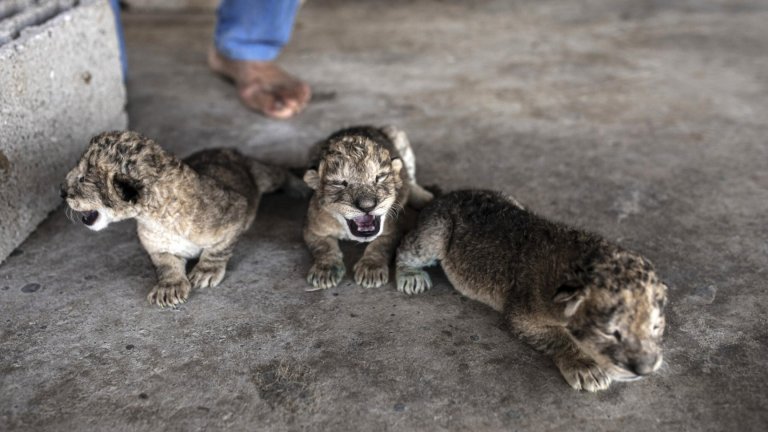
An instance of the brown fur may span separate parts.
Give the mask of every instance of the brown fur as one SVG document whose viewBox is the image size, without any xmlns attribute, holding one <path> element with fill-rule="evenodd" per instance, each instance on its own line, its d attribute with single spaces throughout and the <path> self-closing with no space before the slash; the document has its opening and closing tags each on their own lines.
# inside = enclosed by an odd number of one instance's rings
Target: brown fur
<svg viewBox="0 0 768 432">
<path fill-rule="evenodd" d="M 651 263 L 641 256 L 610 243 L 595 235 L 550 222 L 526 210 L 512 198 L 491 191 L 459 191 L 437 198 L 421 212 L 417 228 L 406 236 L 398 250 L 396 262 L 398 290 L 410 294 L 422 292 L 432 286 L 429 277 L 421 268 L 439 262 L 454 287 L 463 294 L 486 304 L 503 313 L 515 333 L 538 350 L 551 355 L 568 383 L 575 388 L 593 391 L 607 388 L 612 380 L 632 380 L 656 371 L 662 362 L 660 342 L 664 328 L 664 308 L 667 288 L 658 278 Z"/>
<path fill-rule="evenodd" d="M 161 306 L 179 304 L 187 299 L 191 288 L 215 287 L 222 280 L 235 243 L 242 233 L 249 228 L 255 217 L 261 194 L 275 190 L 291 179 L 290 175 L 283 169 L 262 164 L 231 149 L 210 149 L 193 154 L 183 162 L 164 150 L 152 140 L 130 131 L 114 131 L 94 136 L 76 167 L 69 172 L 62 187 L 62 195 L 71 209 L 83 213 L 83 222 L 94 230 L 101 230 L 110 223 L 131 218 L 136 218 L 138 236 L 156 268 L 158 282 L 148 295 L 148 300 Z M 188 276 L 185 269 L 187 259 L 200 258 Z"/>
<path fill-rule="evenodd" d="M 336 287 L 346 272 L 338 240 L 345 239 L 370 243 L 354 268 L 356 282 L 366 287 L 377 287 L 387 283 L 389 275 L 389 263 L 401 234 L 397 216 L 408 202 L 423 207 L 433 196 L 415 182 L 415 162 L 410 145 L 404 133 L 393 127 L 376 128 L 363 126 L 346 129 L 337 132 L 316 146 L 313 167 L 305 175 L 304 180 L 315 192 L 310 201 L 304 231 L 304 239 L 315 260 L 306 279 L 315 289 Z M 364 233 L 354 231 L 358 226 L 353 220 L 368 216 L 376 218 L 376 228 Z"/>
</svg>

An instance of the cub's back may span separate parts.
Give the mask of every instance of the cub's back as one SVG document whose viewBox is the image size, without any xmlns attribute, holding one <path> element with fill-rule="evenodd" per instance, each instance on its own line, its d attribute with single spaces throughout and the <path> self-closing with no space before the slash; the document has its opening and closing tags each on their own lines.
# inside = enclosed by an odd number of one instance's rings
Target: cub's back
<svg viewBox="0 0 768 432">
<path fill-rule="evenodd" d="M 209 149 L 196 152 L 184 159 L 184 162 L 200 175 L 212 179 L 224 188 L 232 190 L 250 199 L 256 196 L 257 191 L 256 185 L 251 173 L 251 167 L 249 159 L 236 150 L 225 148 L 223 149 Z"/>
<path fill-rule="evenodd" d="M 449 232 L 450 238 L 446 244 L 445 254 L 441 264 L 454 285 L 469 290 L 506 290 L 515 279 L 514 269 L 509 265 L 519 260 L 520 247 L 516 246 L 520 237 L 524 235 L 530 222 L 527 212 L 515 205 L 499 193 L 490 191 L 456 191 L 437 198 L 424 211 L 424 220 L 433 215 L 440 218 L 446 218 L 450 226 Z"/>
<path fill-rule="evenodd" d="M 548 221 L 525 209 L 513 199 L 499 192 L 480 190 L 455 191 L 438 198 L 424 210 L 426 215 L 435 212 L 437 217 L 447 217 L 451 226 L 450 235 L 442 265 L 446 273 L 454 284 L 479 291 L 503 293 L 504 298 L 514 290 L 515 297 L 523 302 L 528 303 L 541 295 L 541 291 L 559 285 L 564 269 L 578 252 L 573 251 L 577 232 L 561 225 Z"/>
</svg>

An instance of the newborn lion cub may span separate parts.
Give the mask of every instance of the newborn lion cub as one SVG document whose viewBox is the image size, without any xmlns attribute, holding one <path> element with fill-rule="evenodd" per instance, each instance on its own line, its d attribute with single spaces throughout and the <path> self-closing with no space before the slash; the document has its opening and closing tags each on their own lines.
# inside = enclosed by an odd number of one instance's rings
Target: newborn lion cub
<svg viewBox="0 0 768 432">
<path fill-rule="evenodd" d="M 526 210 L 512 198 L 491 191 L 461 191 L 451 193 L 436 199 L 422 211 L 417 228 L 404 238 L 396 258 L 398 290 L 409 294 L 420 293 L 432 286 L 429 277 L 421 268 L 440 262 L 445 273 L 455 288 L 466 296 L 484 303 L 503 313 L 515 333 L 535 348 L 553 357 L 564 378 L 573 388 L 594 391 L 606 389 L 612 380 L 625 381 L 637 379 L 658 370 L 662 361 L 660 344 L 665 325 L 664 314 L 667 287 L 658 279 L 651 263 L 638 254 L 627 251 L 594 235 L 549 222 Z"/>
<path fill-rule="evenodd" d="M 400 230 L 396 218 L 400 210 L 408 203 L 418 208 L 433 198 L 432 194 L 420 187 L 415 181 L 415 162 L 412 150 L 405 133 L 391 126 L 380 128 L 362 126 L 341 130 L 319 143 L 316 149 L 317 157 L 303 179 L 315 192 L 310 200 L 304 232 L 304 239 L 315 259 L 306 280 L 317 290 L 335 287 L 346 273 L 338 240 L 345 239 L 371 243 L 366 248 L 363 256 L 354 267 L 355 281 L 365 287 L 378 287 L 388 282 L 390 261 L 400 237 Z"/>
<path fill-rule="evenodd" d="M 148 300 L 161 306 L 175 305 L 187 299 L 191 288 L 214 287 L 222 281 L 236 241 L 254 220 L 261 194 L 276 190 L 292 178 L 284 169 L 268 166 L 247 157 L 232 149 L 210 149 L 193 154 L 183 162 L 165 151 L 152 140 L 130 131 L 103 133 L 92 138 L 86 151 L 75 168 L 68 173 L 60 194 L 71 208 L 82 214 L 82 222 L 93 231 L 102 230 L 112 222 L 133 218 L 137 220 L 138 236 L 156 268 L 158 282 L 148 295 Z M 185 266 L 187 260 L 200 258 L 187 277 Z"/>
</svg>

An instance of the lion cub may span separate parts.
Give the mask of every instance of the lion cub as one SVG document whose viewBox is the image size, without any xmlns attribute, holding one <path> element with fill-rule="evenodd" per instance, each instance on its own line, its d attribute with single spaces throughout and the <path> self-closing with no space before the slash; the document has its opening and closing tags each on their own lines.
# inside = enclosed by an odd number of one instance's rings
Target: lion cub
<svg viewBox="0 0 768 432">
<path fill-rule="evenodd" d="M 664 314 L 667 287 L 658 279 L 651 263 L 638 254 L 627 251 L 594 235 L 550 222 L 526 210 L 512 198 L 496 192 L 484 191 L 459 191 L 437 198 L 421 212 L 417 228 L 405 237 L 397 253 L 396 274 L 398 290 L 408 294 L 421 293 L 432 285 L 429 276 L 421 268 L 439 262 L 454 287 L 466 296 L 484 303 L 503 313 L 513 332 L 535 348 L 552 356 L 565 379 L 573 388 L 594 391 L 606 389 L 612 380 L 625 381 L 637 379 L 658 370 L 662 361 L 660 344 L 665 325 Z"/>
<path fill-rule="evenodd" d="M 405 133 L 391 126 L 380 128 L 361 126 L 340 130 L 318 144 L 315 149 L 316 157 L 311 166 L 316 167 L 305 172 L 304 180 L 315 192 L 310 201 L 304 231 L 304 239 L 314 259 L 306 281 L 318 290 L 334 287 L 340 282 L 346 271 L 338 243 L 339 239 L 369 242 L 361 259 L 354 265 L 355 281 L 365 287 L 377 287 L 387 283 L 389 276 L 389 263 L 399 240 L 401 231 L 397 220 L 398 213 L 408 203 L 417 208 L 432 200 L 432 194 L 420 187 L 415 181 L 415 158 Z"/>
<path fill-rule="evenodd" d="M 93 137 L 76 167 L 67 174 L 61 193 L 70 208 L 80 213 L 82 222 L 91 230 L 98 231 L 117 221 L 136 218 L 139 239 L 155 266 L 158 282 L 149 293 L 148 300 L 161 306 L 180 304 L 188 298 L 191 288 L 216 287 L 222 280 L 236 241 L 254 220 L 261 194 L 274 191 L 292 179 L 285 169 L 271 167 L 249 158 L 232 149 L 209 149 L 194 154 L 182 161 L 165 151 L 152 140 L 130 131 L 105 132 Z M 200 258 L 187 276 L 185 266 L 188 259 Z"/>
</svg>

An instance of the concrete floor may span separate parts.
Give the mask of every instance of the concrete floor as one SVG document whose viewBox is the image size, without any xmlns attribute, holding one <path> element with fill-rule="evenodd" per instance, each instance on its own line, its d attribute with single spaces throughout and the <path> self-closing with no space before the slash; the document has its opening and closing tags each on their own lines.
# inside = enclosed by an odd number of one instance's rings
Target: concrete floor
<svg viewBox="0 0 768 432">
<path fill-rule="evenodd" d="M 391 286 L 370 291 L 355 286 L 347 279 L 339 288 L 307 294 L 304 277 L 310 263 L 300 235 L 305 204 L 280 195 L 266 199 L 254 227 L 241 242 L 221 287 L 194 293 L 189 302 L 175 310 L 159 310 L 143 300 L 155 276 L 129 222 L 95 235 L 56 211 L 0 269 L 0 430 L 501 430 L 760 431 L 768 429 L 767 348 L 768 178 L 768 4 L 755 0 L 641 1 L 635 0 L 430 2 L 345 2 L 312 0 L 302 9 L 294 39 L 280 61 L 312 84 L 316 98 L 305 114 L 290 122 L 270 121 L 241 108 L 228 84 L 210 74 L 203 61 L 213 22 L 210 15 L 130 15 L 125 17 L 130 59 L 129 109 L 132 126 L 182 155 L 207 146 L 232 145 L 276 163 L 300 164 L 310 143 L 346 124 L 395 122 L 408 130 L 415 147 L 422 182 L 452 189 L 467 186 L 504 189 L 544 215 L 597 231 L 649 256 L 671 288 L 665 368 L 647 380 L 614 385 L 604 393 L 588 394 L 571 391 L 549 360 L 508 336 L 494 311 L 456 295 L 437 270 L 437 286 L 426 295 L 407 299 Z M 351 245 L 347 256 L 350 267 L 359 249 Z"/>
</svg>

